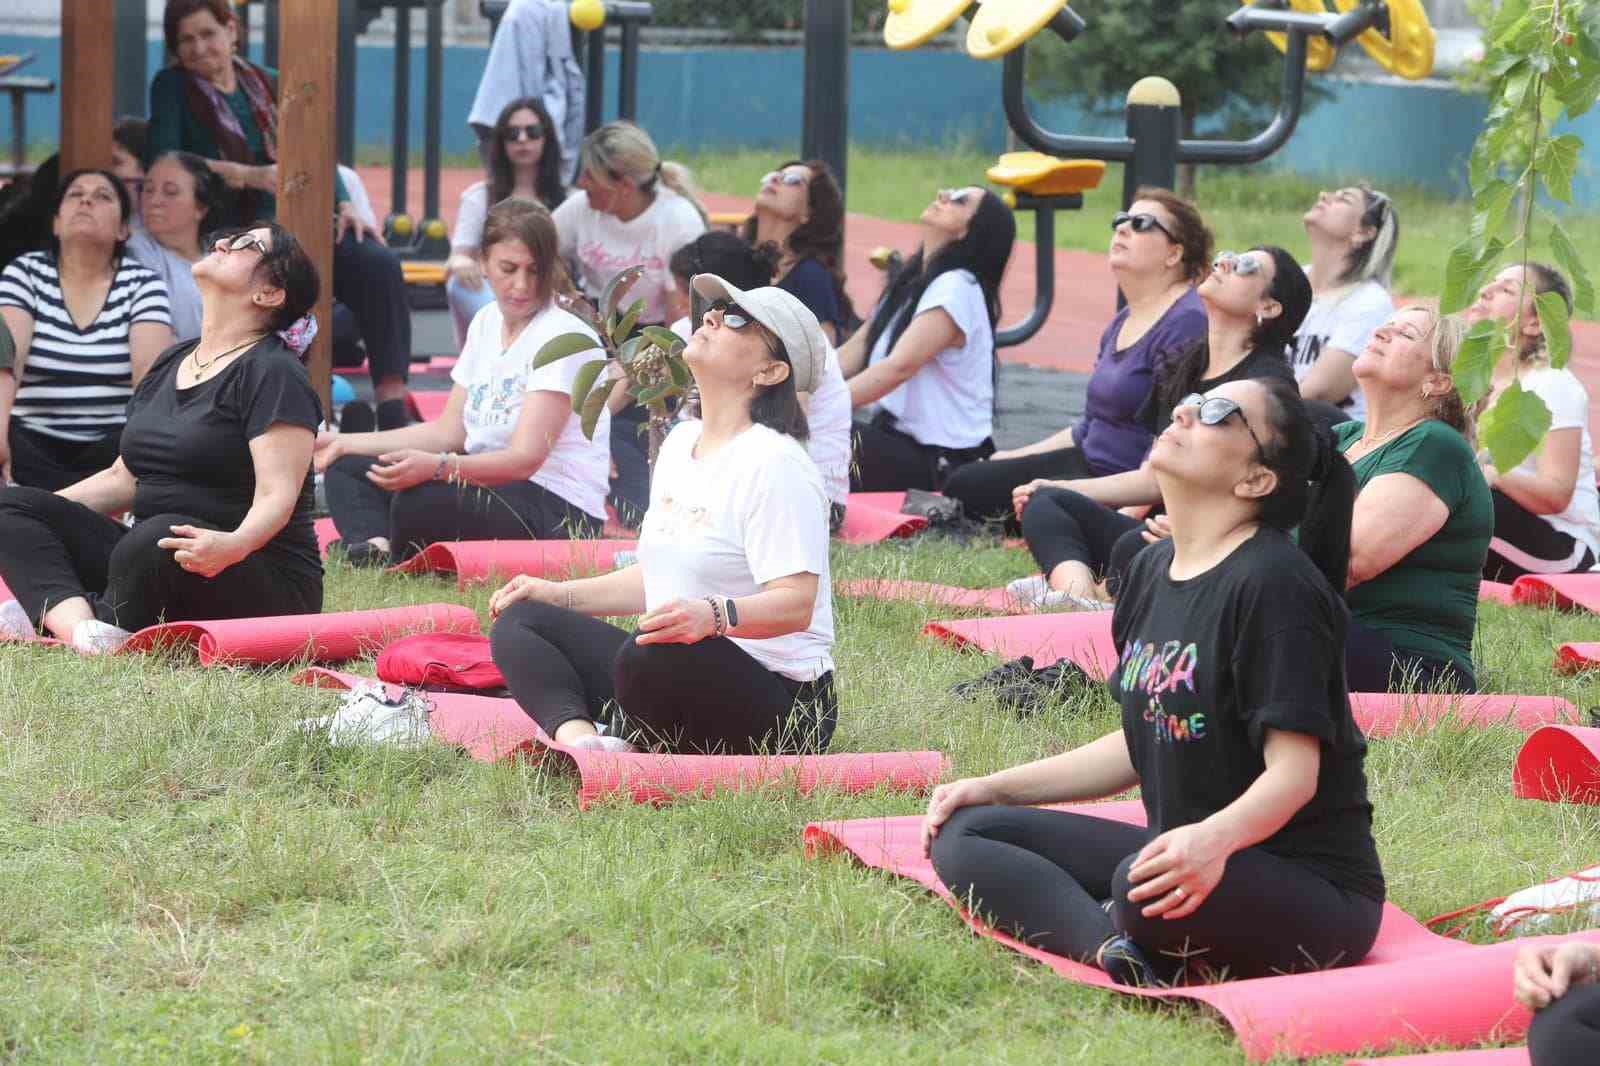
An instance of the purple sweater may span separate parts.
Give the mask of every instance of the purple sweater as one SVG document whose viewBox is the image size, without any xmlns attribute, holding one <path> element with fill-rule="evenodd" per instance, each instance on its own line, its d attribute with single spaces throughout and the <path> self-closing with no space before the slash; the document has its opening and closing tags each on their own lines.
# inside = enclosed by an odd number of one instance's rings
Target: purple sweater
<svg viewBox="0 0 1600 1066">
<path fill-rule="evenodd" d="M 1137 468 L 1149 450 L 1154 438 L 1139 416 L 1151 389 L 1154 369 L 1207 335 L 1207 320 L 1202 303 L 1192 289 L 1184 293 L 1136 343 L 1121 352 L 1115 350 L 1116 339 L 1129 313 L 1127 307 L 1119 311 L 1102 334 L 1098 357 L 1088 383 L 1084 419 L 1073 429 L 1074 442 L 1097 477 Z"/>
</svg>

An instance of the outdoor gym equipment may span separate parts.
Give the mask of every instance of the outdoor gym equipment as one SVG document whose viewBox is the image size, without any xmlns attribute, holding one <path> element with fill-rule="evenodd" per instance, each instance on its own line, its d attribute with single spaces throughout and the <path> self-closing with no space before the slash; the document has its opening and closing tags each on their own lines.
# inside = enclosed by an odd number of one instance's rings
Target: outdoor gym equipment
<svg viewBox="0 0 1600 1066">
<path fill-rule="evenodd" d="M 1327 69 L 1341 46 L 1355 39 L 1383 67 L 1410 80 L 1428 76 L 1433 66 L 1434 34 L 1419 0 L 1332 0 L 1338 10 L 1330 12 L 1321 0 L 1249 0 L 1222 20 L 1235 35 L 1264 31 L 1284 55 L 1278 107 L 1268 126 L 1251 138 L 1238 141 L 1182 138 L 1182 104 L 1176 87 L 1161 77 L 1142 78 L 1128 93 L 1124 137 L 1082 136 L 1042 128 L 1028 109 L 1025 88 L 1026 43 L 1047 27 L 1069 44 L 1085 31 L 1085 22 L 1062 0 L 984 0 L 971 20 L 965 49 L 976 58 L 1003 57 L 1002 103 L 1011 131 L 1034 152 L 1007 154 L 987 173 L 992 182 L 1008 187 L 1014 207 L 1036 212 L 1036 306 L 1023 322 L 998 332 L 997 345 L 1014 345 L 1029 339 L 1043 325 L 1054 299 L 1053 212 L 1082 208 L 1082 192 L 1098 185 L 1106 161 L 1124 163 L 1123 205 L 1127 207 L 1139 186 L 1174 187 L 1179 164 L 1251 164 L 1267 158 L 1289 140 L 1302 111 L 1305 71 Z M 891 49 L 915 48 L 945 31 L 974 5 L 962 0 L 890 0 L 883 37 Z"/>
</svg>

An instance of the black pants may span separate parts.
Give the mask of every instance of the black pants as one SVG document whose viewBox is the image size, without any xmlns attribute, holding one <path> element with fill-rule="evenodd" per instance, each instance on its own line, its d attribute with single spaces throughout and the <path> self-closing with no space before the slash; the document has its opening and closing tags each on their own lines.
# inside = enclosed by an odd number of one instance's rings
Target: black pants
<svg viewBox="0 0 1600 1066">
<path fill-rule="evenodd" d="M 1130 903 L 1128 870 L 1149 836 L 1146 829 L 1079 814 L 1023 807 L 981 806 L 961 809 L 942 827 L 932 846 L 932 863 L 946 887 L 996 927 L 1049 952 L 1092 964 L 1100 946 L 1115 933 L 1125 933 L 1140 947 L 1163 982 L 1183 978 L 1186 957 L 1202 962 L 1212 972 L 1242 978 L 1354 964 L 1364 958 L 1376 940 L 1382 913 L 1382 903 L 1342 889 L 1302 866 L 1253 847 L 1229 856 L 1221 882 L 1192 915 L 1182 919 L 1144 918 L 1139 911 L 1149 903 Z"/>
<path fill-rule="evenodd" d="M 348 307 L 355 318 L 366 350 L 370 376 L 374 384 L 397 379 L 402 382 L 408 379 L 412 343 L 410 309 L 400 262 L 390 249 L 370 237 L 358 241 L 353 234 L 348 234 L 334 245 L 333 268 L 333 297 Z"/>
<path fill-rule="evenodd" d="M 1012 496 L 1014 488 L 1040 478 L 1063 480 L 1094 476 L 1081 450 L 1072 447 L 1008 459 L 989 459 L 960 466 L 951 473 L 943 488 L 944 494 L 960 501 L 967 516 L 984 521 L 1003 521 L 1007 531 L 1014 535 L 1022 529 L 1013 509 Z"/>
<path fill-rule="evenodd" d="M 113 465 L 120 453 L 120 427 L 94 442 L 76 442 L 45 435 L 28 429 L 13 417 L 10 424 L 8 439 L 12 460 L 12 480 L 14 484 L 53 492 L 71 485 Z"/>
<path fill-rule="evenodd" d="M 1535 1014 L 1528 1032 L 1528 1044 L 1531 1066 L 1590 1066 L 1600 1060 L 1600 986 L 1590 984 L 1571 987 L 1566 995 Z"/>
<path fill-rule="evenodd" d="M 1387 635 L 1353 620 L 1349 624 L 1346 646 L 1347 683 L 1350 692 L 1385 692 L 1406 689 L 1418 692 L 1451 691 L 1465 693 L 1477 692 L 1476 678 L 1451 661 L 1405 654 L 1398 650 Z"/>
<path fill-rule="evenodd" d="M 567 721 L 580 718 L 603 723 L 635 743 L 667 751 L 730 754 L 823 752 L 829 745 L 838 717 L 831 672 L 811 682 L 798 682 L 766 669 L 729 638 L 713 638 L 689 645 L 639 645 L 629 633 L 606 622 L 554 606 L 526 601 L 514 604 L 496 621 L 491 634 L 493 656 L 518 704 L 551 736 Z"/>
<path fill-rule="evenodd" d="M 1063 562 L 1078 562 L 1088 567 L 1098 579 L 1106 580 L 1109 593 L 1115 597 L 1128 563 L 1146 544 L 1141 534 L 1142 522 L 1098 503 L 1072 490 L 1048 488 L 1035 492 L 1024 512 L 1021 529 L 1030 551 L 1046 577 Z"/>
<path fill-rule="evenodd" d="M 160 622 L 319 613 L 322 605 L 322 578 L 290 570 L 258 551 L 209 579 L 183 569 L 174 560 L 174 552 L 156 545 L 177 523 L 215 530 L 216 525 L 191 516 L 171 514 L 152 516 L 129 528 L 87 507 L 41 489 L 14 487 L 0 491 L 0 575 L 37 626 L 48 609 L 76 596 L 87 599 L 99 619 L 132 631 Z"/>
<path fill-rule="evenodd" d="M 852 492 L 911 490 L 940 491 L 951 472 L 961 466 L 984 459 L 995 450 L 992 440 L 987 439 L 973 448 L 955 449 L 923 444 L 893 426 L 893 418 L 881 414 L 869 423 L 856 423 L 853 428 L 854 443 L 850 487 Z"/>
<path fill-rule="evenodd" d="M 1483 569 L 1484 578 L 1507 583 L 1527 574 L 1563 574 L 1590 570 L 1596 560 L 1589 547 L 1568 534 L 1557 530 L 1540 516 L 1533 514 L 1499 490 L 1491 490 L 1495 513 L 1494 533 Z"/>
<path fill-rule="evenodd" d="M 365 476 L 376 460 L 365 456 L 344 456 L 326 470 L 325 486 L 330 513 L 346 545 L 381 537 L 389 539 L 394 561 L 405 561 L 431 543 L 465 540 L 523 540 L 597 536 L 601 522 L 540 485 L 526 481 L 490 487 L 433 480 L 393 494 L 374 484 Z"/>
<path fill-rule="evenodd" d="M 612 417 L 610 429 L 610 447 L 612 460 L 616 473 L 612 479 L 609 499 L 622 524 L 630 528 L 638 528 L 649 503 L 650 473 L 648 454 L 648 412 L 639 404 L 632 403 Z"/>
</svg>

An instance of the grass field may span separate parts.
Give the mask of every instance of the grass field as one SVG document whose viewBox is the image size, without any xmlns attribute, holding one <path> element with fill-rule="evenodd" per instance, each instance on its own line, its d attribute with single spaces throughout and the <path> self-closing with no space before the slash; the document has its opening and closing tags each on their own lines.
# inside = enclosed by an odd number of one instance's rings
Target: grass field
<svg viewBox="0 0 1600 1066">
<path fill-rule="evenodd" d="M 910 795 L 743 795 L 654 809 L 615 804 L 578 812 L 574 779 L 530 765 L 477 765 L 440 746 L 415 751 L 334 749 L 297 731 L 296 720 L 326 710 L 331 697 L 289 685 L 287 672 L 233 672 L 156 658 L 84 660 L 57 651 L 0 649 L 0 1061 L 23 1063 L 754 1062 L 1167 1063 L 1184 1066 L 1242 1061 L 1229 1029 L 1200 1011 L 1152 1008 L 1072 984 L 966 931 L 947 907 L 919 889 L 837 859 L 805 860 L 799 834 L 807 820 L 919 811 Z M 1600 811 L 1512 800 L 1508 769 L 1521 737 L 1507 730 L 1443 730 L 1373 743 L 1368 768 L 1393 900 L 1424 917 L 1600 861 Z M 949 697 L 947 688 L 990 664 L 918 637 L 922 607 L 838 602 L 839 750 L 934 747 L 948 752 L 958 774 L 980 773 L 1065 748 L 1116 727 L 1116 714 L 1102 693 L 1087 694 L 1028 721 Z M 1600 639 L 1600 619 L 1486 606 L 1476 654 L 1485 687 L 1600 703 L 1597 684 L 1555 678 L 1548 667 L 1558 639 Z M 890 574 L 981 586 L 1028 572 L 1022 551 L 930 540 L 835 552 L 836 578 Z M 458 598 L 453 585 L 332 569 L 328 610 Z M 484 589 L 463 598 L 482 611 Z"/>
</svg>

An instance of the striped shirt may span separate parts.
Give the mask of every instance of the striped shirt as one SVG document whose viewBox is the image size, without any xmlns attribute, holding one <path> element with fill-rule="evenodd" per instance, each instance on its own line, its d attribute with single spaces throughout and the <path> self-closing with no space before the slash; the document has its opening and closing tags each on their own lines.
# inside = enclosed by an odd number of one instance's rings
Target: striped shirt
<svg viewBox="0 0 1600 1066">
<path fill-rule="evenodd" d="M 70 441 L 93 442 L 120 430 L 132 392 L 130 330 L 134 323 L 151 322 L 170 326 L 169 296 L 159 276 L 127 255 L 120 258 L 103 307 L 85 329 L 77 327 L 65 305 L 53 256 L 45 252 L 33 252 L 13 260 L 0 274 L 0 306 L 15 306 L 31 314 L 35 328 L 11 414 L 27 428 L 44 435 Z"/>
</svg>

